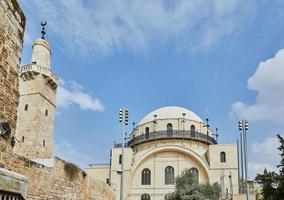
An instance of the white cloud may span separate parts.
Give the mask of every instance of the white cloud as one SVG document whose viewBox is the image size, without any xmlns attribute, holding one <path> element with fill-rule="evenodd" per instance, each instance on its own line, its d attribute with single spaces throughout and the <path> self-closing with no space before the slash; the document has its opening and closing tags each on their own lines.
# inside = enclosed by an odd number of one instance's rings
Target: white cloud
<svg viewBox="0 0 284 200">
<path fill-rule="evenodd" d="M 61 40 L 65 41 L 66 49 L 71 49 L 77 53 L 80 52 L 86 53 L 95 52 L 95 55 L 105 55 L 115 50 L 119 50 L 125 47 L 135 51 L 144 49 L 154 42 L 174 41 L 177 47 L 194 49 L 192 48 L 198 48 L 203 50 L 212 46 L 224 36 L 237 32 L 249 18 L 247 15 L 252 12 L 251 3 L 244 0 L 206 0 L 202 1 L 190 0 L 179 0 L 175 1 L 159 0 L 152 1 L 148 0 L 143 1 L 137 0 L 82 1 L 78 0 L 59 1 L 55 0 L 33 0 L 29 1 L 21 1 L 22 5 L 32 12 L 40 12 L 32 14 L 48 19 L 47 33 L 51 31 Z"/>
<path fill-rule="evenodd" d="M 268 120 L 283 124 L 284 124 L 284 60 L 284 49 L 282 49 L 277 52 L 275 56 L 267 60 L 260 63 L 255 73 L 249 78 L 248 83 L 248 89 L 256 91 L 257 95 L 255 101 L 252 105 L 249 105 L 239 101 L 232 104 L 231 116 L 236 116 L 241 117 L 252 120 Z"/>
<path fill-rule="evenodd" d="M 251 162 L 248 163 L 249 173 L 251 178 L 254 178 L 256 174 L 261 173 L 262 173 L 265 168 L 271 171 L 272 170 L 277 172 L 278 171 L 276 166 L 280 163 L 280 161 L 279 150 L 277 149 L 280 144 L 278 139 L 275 135 L 275 137 L 269 137 L 264 140 L 266 141 L 253 143 L 251 145 Z"/>
<path fill-rule="evenodd" d="M 77 105 L 83 110 L 103 111 L 105 109 L 100 101 L 100 100 L 94 98 L 89 94 L 85 92 L 83 87 L 74 81 L 69 82 L 70 86 L 69 89 L 66 84 L 63 80 L 59 80 L 59 85 L 57 91 L 57 105 L 60 109 L 60 107 L 66 108 L 72 105 Z"/>
</svg>

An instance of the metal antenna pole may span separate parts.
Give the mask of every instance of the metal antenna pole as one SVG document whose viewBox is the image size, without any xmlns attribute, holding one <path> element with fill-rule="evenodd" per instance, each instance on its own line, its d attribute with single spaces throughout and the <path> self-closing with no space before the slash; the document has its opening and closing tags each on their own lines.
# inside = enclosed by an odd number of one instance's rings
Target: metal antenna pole
<svg viewBox="0 0 284 200">
<path fill-rule="evenodd" d="M 240 155 L 238 154 L 240 154 L 239 150 L 240 152 L 239 145 L 239 141 L 237 138 L 237 152 L 238 166 L 238 180 L 239 194 L 241 190 L 240 187 Z"/>
<path fill-rule="evenodd" d="M 245 157 L 244 155 L 245 159 L 245 171 L 246 187 L 246 199 L 249 200 L 249 190 L 248 179 L 248 175 L 247 168 L 248 170 L 247 155 L 247 142 L 246 127 L 246 122 L 245 120 L 241 120 L 243 121 L 244 128 L 243 126 L 244 143 L 244 153 Z"/>
<path fill-rule="evenodd" d="M 243 135 L 241 131 L 240 134 L 240 150 L 241 156 L 240 154 L 241 160 L 241 193 L 245 192 L 242 190 L 244 189 L 243 186 L 244 177 L 243 162 Z"/>
</svg>

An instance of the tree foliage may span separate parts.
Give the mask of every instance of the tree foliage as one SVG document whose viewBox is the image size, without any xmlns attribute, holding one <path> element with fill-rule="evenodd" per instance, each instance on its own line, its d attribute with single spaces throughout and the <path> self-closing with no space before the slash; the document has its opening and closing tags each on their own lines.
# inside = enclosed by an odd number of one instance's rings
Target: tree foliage
<svg viewBox="0 0 284 200">
<path fill-rule="evenodd" d="M 274 172 L 272 171 L 268 171 L 266 168 L 263 173 L 264 174 L 257 174 L 256 179 L 255 177 L 256 182 L 262 186 L 262 192 L 261 192 L 263 200 L 284 200 L 284 138 L 279 135 L 277 135 L 278 139 L 279 139 L 280 145 L 278 149 L 280 152 L 281 159 L 280 163 L 277 167 L 279 168 L 279 173 Z"/>
<path fill-rule="evenodd" d="M 176 178 L 176 183 L 175 192 L 172 193 L 167 196 L 167 200 L 218 200 L 219 198 L 220 192 L 220 188 L 218 184 L 216 183 L 212 185 L 208 184 L 199 184 L 195 174 L 193 173 L 188 169 L 186 169 L 182 174 L 181 176 Z"/>
</svg>

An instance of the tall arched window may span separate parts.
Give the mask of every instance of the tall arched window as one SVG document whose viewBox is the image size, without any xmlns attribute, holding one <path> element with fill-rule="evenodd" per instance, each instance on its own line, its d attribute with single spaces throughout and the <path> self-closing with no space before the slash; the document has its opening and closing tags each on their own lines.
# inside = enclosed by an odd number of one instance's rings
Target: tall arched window
<svg viewBox="0 0 284 200">
<path fill-rule="evenodd" d="M 144 193 L 141 197 L 141 200 L 150 200 L 150 195 L 145 193 L 145 195 Z"/>
<path fill-rule="evenodd" d="M 146 168 L 142 170 L 141 177 L 141 184 L 144 185 L 150 185 L 151 183 L 151 171 L 147 168 Z"/>
<path fill-rule="evenodd" d="M 193 167 L 190 169 L 190 172 L 194 175 L 195 179 L 197 182 L 198 184 L 199 180 L 199 172 L 197 168 Z"/>
<path fill-rule="evenodd" d="M 165 168 L 165 185 L 173 185 L 174 183 L 174 168 L 170 166 L 169 166 Z"/>
<path fill-rule="evenodd" d="M 191 125 L 191 130 L 190 128 L 191 132 L 195 132 L 195 126 L 193 125 Z"/>
<path fill-rule="evenodd" d="M 168 123 L 167 126 L 167 131 L 168 133 L 172 133 L 173 128 L 171 123 Z"/>
<path fill-rule="evenodd" d="M 226 153 L 225 152 L 221 152 L 220 155 L 220 162 L 226 162 Z"/>
<path fill-rule="evenodd" d="M 149 127 L 146 127 L 145 130 L 145 138 L 148 139 L 149 139 Z"/>
</svg>

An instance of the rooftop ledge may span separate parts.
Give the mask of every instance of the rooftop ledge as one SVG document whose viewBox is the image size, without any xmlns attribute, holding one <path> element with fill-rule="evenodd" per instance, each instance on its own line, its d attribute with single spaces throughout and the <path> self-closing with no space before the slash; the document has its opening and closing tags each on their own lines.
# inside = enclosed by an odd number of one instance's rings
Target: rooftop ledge
<svg viewBox="0 0 284 200">
<path fill-rule="evenodd" d="M 45 76 L 50 78 L 52 82 L 55 82 L 53 83 L 57 84 L 58 78 L 55 74 L 52 73 L 50 69 L 34 64 L 27 64 L 29 65 L 24 65 L 21 69 L 21 74 L 20 72 L 21 76 L 20 74 L 21 77 L 24 73 L 29 72 L 34 72 L 42 74 Z"/>
<path fill-rule="evenodd" d="M 172 131 L 160 131 L 152 132 L 148 134 L 143 134 L 132 138 L 124 145 L 127 147 L 133 147 L 140 144 L 152 141 L 159 140 L 172 139 L 189 140 L 201 142 L 209 145 L 216 144 L 217 144 L 217 141 L 212 137 L 205 134 L 196 132 L 179 130 L 174 130 Z M 118 148 L 122 146 L 121 144 L 115 144 L 113 147 Z"/>
</svg>

